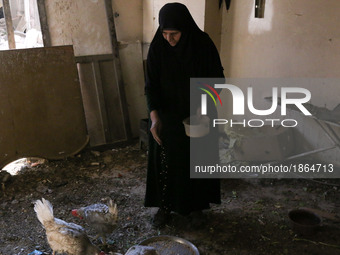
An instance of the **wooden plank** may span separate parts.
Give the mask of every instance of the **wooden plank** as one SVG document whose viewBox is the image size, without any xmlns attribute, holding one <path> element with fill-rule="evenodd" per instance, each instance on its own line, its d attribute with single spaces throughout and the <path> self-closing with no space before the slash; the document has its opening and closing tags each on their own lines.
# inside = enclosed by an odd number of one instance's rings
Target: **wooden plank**
<svg viewBox="0 0 340 255">
<path fill-rule="evenodd" d="M 3 2 L 3 8 L 5 19 L 6 24 L 7 34 L 9 49 L 15 49 L 16 47 L 15 41 L 14 34 L 13 26 L 11 13 L 9 0 L 2 0 Z"/>
<path fill-rule="evenodd" d="M 92 61 L 92 66 L 94 77 L 95 84 L 97 95 L 97 97 L 99 108 L 100 117 L 102 125 L 103 130 L 105 135 L 105 140 L 110 142 L 111 138 L 109 127 L 108 124 L 108 115 L 106 109 L 106 104 L 104 96 L 102 79 L 101 74 L 100 66 L 98 61 L 94 61 L 93 63 Z"/>
<path fill-rule="evenodd" d="M 117 38 L 116 33 L 115 24 L 112 5 L 112 0 L 105 0 L 105 6 L 108 24 L 112 48 L 114 59 L 114 70 L 118 87 L 118 91 L 120 96 L 121 102 L 121 108 L 123 112 L 124 123 L 126 136 L 128 140 L 131 140 L 132 138 L 131 124 L 130 123 L 127 103 L 122 75 L 121 66 L 119 55 L 119 51 Z"/>
<path fill-rule="evenodd" d="M 76 66 L 74 62 L 74 54 L 72 46 L 59 46 L 57 47 L 49 47 L 0 51 L 0 75 L 1 79 L 0 86 L 0 106 L 1 112 L 0 125 L 1 129 L 0 136 L 0 169 L 9 162 L 22 157 L 40 157 L 48 159 L 62 159 L 77 153 L 88 143 L 88 139 L 84 111 Z"/>
<path fill-rule="evenodd" d="M 116 82 L 116 72 L 112 72 L 114 69 L 114 60 L 112 54 L 105 55 L 97 55 L 76 57 L 76 61 L 78 64 L 78 70 L 79 74 L 85 112 L 88 130 L 90 137 L 90 146 L 99 146 L 107 144 L 115 144 L 119 142 L 127 141 L 126 132 L 125 132 L 123 112 L 121 108 L 121 100 Z"/>
<path fill-rule="evenodd" d="M 106 140 L 102 122 L 102 118 L 100 112 L 100 104 L 99 106 L 97 91 L 95 79 L 93 72 L 93 67 L 92 61 L 87 63 L 78 63 L 78 70 L 80 81 L 83 105 L 85 113 L 86 120 L 88 133 L 90 137 L 90 145 L 94 146 L 106 144 Z"/>
<path fill-rule="evenodd" d="M 42 34 L 44 46 L 47 47 L 51 47 L 51 39 L 50 35 L 49 30 L 47 19 L 46 11 L 45 0 L 37 0 L 37 4 L 38 8 L 40 22 Z"/>
<path fill-rule="evenodd" d="M 75 59 L 77 63 L 90 63 L 94 61 L 105 61 L 110 60 L 112 61 L 114 59 L 112 55 L 113 54 L 104 54 L 100 55 L 92 55 L 80 56 L 76 56 Z"/>
<path fill-rule="evenodd" d="M 140 120 L 148 117 L 147 107 L 145 97 L 144 85 L 145 81 L 144 76 L 143 61 L 142 50 L 142 46 L 140 42 L 129 43 L 120 45 L 120 58 L 122 66 L 122 71 L 124 82 L 124 86 L 127 100 L 128 104 L 129 114 L 131 126 L 133 137 L 139 137 L 139 128 Z"/>
<path fill-rule="evenodd" d="M 103 94 L 105 102 L 106 112 L 108 116 L 107 121 L 108 119 L 108 126 L 110 131 L 111 137 L 107 137 L 107 143 L 113 143 L 118 141 L 122 141 L 127 139 L 125 129 L 121 127 L 124 125 L 124 114 L 123 110 L 121 106 L 122 105 L 122 101 L 117 84 L 115 82 L 115 76 L 116 74 L 112 72 L 113 67 L 114 69 L 114 64 L 112 60 L 108 61 L 99 61 L 101 77 L 103 86 Z"/>
</svg>

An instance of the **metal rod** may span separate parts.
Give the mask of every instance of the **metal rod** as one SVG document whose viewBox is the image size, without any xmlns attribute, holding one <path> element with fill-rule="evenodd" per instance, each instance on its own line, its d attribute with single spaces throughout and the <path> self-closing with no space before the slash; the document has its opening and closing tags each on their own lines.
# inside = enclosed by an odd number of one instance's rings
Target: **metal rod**
<svg viewBox="0 0 340 255">
<path fill-rule="evenodd" d="M 301 153 L 296 155 L 291 156 L 283 159 L 283 161 L 291 160 L 302 157 L 307 156 L 318 153 L 329 150 L 336 148 L 338 146 L 334 145 L 336 146 L 326 147 L 328 148 L 322 148 L 306 152 Z M 279 163 L 279 161 L 272 161 L 274 162 L 269 162 L 265 164 L 267 165 L 272 164 Z"/>
<path fill-rule="evenodd" d="M 317 123 L 323 130 L 326 135 L 329 139 L 329 140 L 333 142 L 334 145 L 340 149 L 338 137 L 337 136 L 331 127 L 326 124 L 328 128 L 328 130 L 324 127 L 322 123 L 317 119 L 314 120 L 317 122 Z M 334 135 L 337 140 L 338 141 L 334 141 L 333 137 L 330 135 L 328 131 L 329 131 Z"/>
</svg>

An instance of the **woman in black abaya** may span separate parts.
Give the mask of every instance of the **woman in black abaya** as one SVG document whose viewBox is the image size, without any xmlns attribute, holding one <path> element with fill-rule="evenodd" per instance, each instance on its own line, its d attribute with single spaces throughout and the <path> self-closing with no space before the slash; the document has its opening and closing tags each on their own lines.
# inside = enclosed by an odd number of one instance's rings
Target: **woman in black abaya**
<svg viewBox="0 0 340 255">
<path fill-rule="evenodd" d="M 145 90 L 147 99 L 147 103 L 151 122 L 149 144 L 147 183 L 145 201 L 145 207 L 160 207 L 153 220 L 154 226 L 162 226 L 168 222 L 171 210 L 183 215 L 198 214 L 203 210 L 208 209 L 211 203 L 220 203 L 220 184 L 218 179 L 190 179 L 190 140 L 186 135 L 182 121 L 190 115 L 190 78 L 201 77 L 207 78 L 212 77 L 224 77 L 221 62 L 216 48 L 209 36 L 199 29 L 185 5 L 177 3 L 171 3 L 163 6 L 159 13 L 159 27 L 151 43 L 147 60 L 147 74 Z"/>
</svg>

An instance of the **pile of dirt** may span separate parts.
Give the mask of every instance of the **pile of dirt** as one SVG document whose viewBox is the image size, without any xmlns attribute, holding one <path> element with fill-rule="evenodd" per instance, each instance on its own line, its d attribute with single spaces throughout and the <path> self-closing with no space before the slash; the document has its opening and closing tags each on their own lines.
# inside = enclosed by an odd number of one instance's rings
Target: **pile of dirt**
<svg viewBox="0 0 340 255">
<path fill-rule="evenodd" d="M 94 243 L 107 252 L 126 252 L 128 248 L 152 236 L 171 235 L 183 238 L 195 244 L 202 255 L 246 254 L 290 254 L 320 254 L 331 255 L 340 254 L 340 223 L 330 217 L 323 219 L 323 226 L 311 236 L 302 236 L 293 232 L 289 224 L 288 211 L 293 208 L 306 207 L 317 209 L 328 215 L 336 217 L 339 213 L 340 179 L 318 180 L 288 179 L 222 179 L 222 205 L 213 205 L 206 213 L 208 220 L 207 224 L 198 230 L 193 228 L 186 217 L 174 214 L 170 225 L 162 229 L 154 229 L 150 223 L 156 208 L 144 208 L 143 203 L 145 190 L 147 151 L 139 149 L 137 144 L 130 146 L 102 151 L 94 151 L 86 150 L 73 157 L 58 161 L 44 161 L 27 165 L 6 184 L 5 192 L 0 195 L 0 255 L 28 254 L 37 249 L 45 254 L 52 254 L 46 239 L 45 233 L 33 210 L 33 201 L 43 197 L 53 203 L 55 216 L 69 222 L 74 222 L 85 227 L 90 237 L 96 236 L 92 229 L 79 219 L 72 216 L 70 210 L 98 202 L 109 196 L 118 204 L 119 220 L 117 229 L 107 237 L 109 245 L 103 246 L 100 240 L 93 240 Z"/>
</svg>

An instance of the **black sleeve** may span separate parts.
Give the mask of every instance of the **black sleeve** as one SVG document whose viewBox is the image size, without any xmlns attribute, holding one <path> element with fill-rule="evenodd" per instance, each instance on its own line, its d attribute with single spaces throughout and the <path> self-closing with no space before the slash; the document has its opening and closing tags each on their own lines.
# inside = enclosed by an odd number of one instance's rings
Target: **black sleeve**
<svg viewBox="0 0 340 255">
<path fill-rule="evenodd" d="M 149 111 L 150 112 L 154 110 L 159 110 L 160 106 L 160 96 L 161 98 L 160 92 L 161 94 L 160 87 L 160 67 L 159 54 L 158 57 L 156 53 L 151 44 L 148 54 L 146 68 L 146 74 L 145 93 L 147 102 L 147 106 Z"/>
<path fill-rule="evenodd" d="M 220 57 L 217 49 L 215 45 L 209 36 L 207 36 L 206 41 L 205 51 L 203 52 L 204 56 L 203 58 L 205 63 L 205 69 L 206 74 L 205 77 L 208 78 L 224 78 L 224 69 L 221 63 Z M 222 89 L 216 89 L 217 92 L 220 93 Z"/>
</svg>

